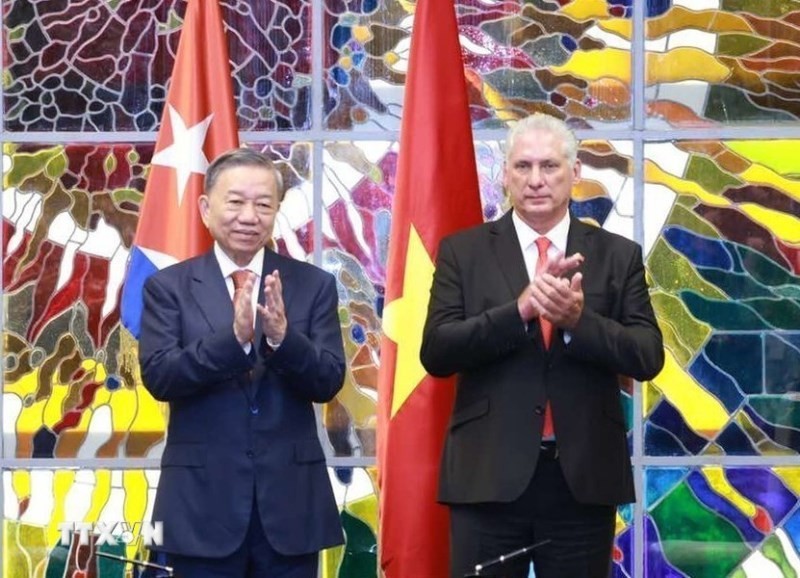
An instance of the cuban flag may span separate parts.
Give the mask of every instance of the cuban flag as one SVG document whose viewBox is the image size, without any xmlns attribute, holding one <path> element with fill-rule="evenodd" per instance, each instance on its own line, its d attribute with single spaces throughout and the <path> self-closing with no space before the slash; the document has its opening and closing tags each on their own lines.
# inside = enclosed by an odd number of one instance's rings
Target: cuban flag
<svg viewBox="0 0 800 578">
<path fill-rule="evenodd" d="M 189 0 L 159 132 L 144 195 L 122 295 L 121 314 L 123 324 L 138 340 L 142 308 L 142 289 L 147 278 L 157 270 L 208 250 L 213 242 L 200 217 L 197 198 L 202 194 L 204 175 L 209 164 L 217 155 L 239 146 L 239 142 L 226 37 L 219 3 L 215 0 Z"/>
</svg>

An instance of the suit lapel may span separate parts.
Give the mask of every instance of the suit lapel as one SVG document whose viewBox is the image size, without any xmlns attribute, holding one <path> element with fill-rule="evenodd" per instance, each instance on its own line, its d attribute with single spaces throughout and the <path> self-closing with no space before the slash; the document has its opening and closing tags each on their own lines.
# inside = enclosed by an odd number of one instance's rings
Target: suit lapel
<svg viewBox="0 0 800 578">
<path fill-rule="evenodd" d="M 591 239 L 595 231 L 595 227 L 585 224 L 573 215 L 571 217 L 567 240 L 567 244 L 565 256 L 569 256 L 576 253 L 581 253 L 585 259 L 584 263 L 576 269 L 568 273 L 567 276 L 570 280 L 575 273 L 585 271 L 586 263 L 593 263 L 594 259 L 593 255 L 594 251 Z M 552 355 L 560 354 L 564 350 L 565 346 L 563 339 L 563 330 L 559 329 L 560 338 L 552 340 L 549 353 Z"/>
<path fill-rule="evenodd" d="M 519 241 L 511 216 L 512 211 L 510 209 L 502 218 L 492 224 L 490 231 L 490 237 L 495 255 L 500 268 L 511 292 L 514 296 L 518 296 L 530 281 L 528 275 Z"/>
<path fill-rule="evenodd" d="M 233 317 L 233 305 L 224 279 L 213 251 L 209 251 L 195 262 L 193 274 L 192 294 L 198 305 L 202 314 L 214 330 L 225 328 L 231 325 Z"/>
<path fill-rule="evenodd" d="M 262 307 L 265 303 L 263 285 L 266 275 L 270 274 L 277 269 L 280 275 L 282 285 L 285 310 L 288 319 L 288 302 L 292 293 L 290 289 L 292 281 L 291 275 L 287 268 L 281 266 L 285 258 L 266 247 L 264 253 L 264 257 L 261 274 L 261 282 L 258 288 L 258 302 Z M 264 375 L 265 366 L 260 359 L 255 368 L 253 378 L 248 391 L 249 399 L 256 399 L 262 389 L 259 385 Z M 257 313 L 256 320 L 254 340 L 256 348 L 260 348 L 264 336 L 262 323 L 260 318 Z"/>
<path fill-rule="evenodd" d="M 576 253 L 581 253 L 585 259 L 583 265 L 574 271 L 570 272 L 568 276 L 571 278 L 574 273 L 579 271 L 583 271 L 587 263 L 593 263 L 594 244 L 590 243 L 596 229 L 596 227 L 584 223 L 572 215 L 567 239 L 566 256 Z"/>
</svg>

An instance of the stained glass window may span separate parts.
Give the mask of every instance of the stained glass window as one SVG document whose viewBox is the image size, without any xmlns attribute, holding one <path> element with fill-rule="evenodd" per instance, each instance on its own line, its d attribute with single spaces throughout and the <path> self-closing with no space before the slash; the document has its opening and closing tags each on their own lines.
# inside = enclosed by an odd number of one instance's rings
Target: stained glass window
<svg viewBox="0 0 800 578">
<path fill-rule="evenodd" d="M 4 4 L 4 125 L 8 131 L 75 131 L 98 132 L 158 130 L 186 6 L 184 0 L 82 0 L 60 3 L 13 0 Z M 311 128 L 310 0 L 272 0 L 268 2 L 247 2 L 227 0 L 221 2 L 227 27 L 239 124 L 242 130 L 299 130 Z"/>
<path fill-rule="evenodd" d="M 789 1 L 717 0 L 710 2 L 648 2 L 646 59 L 648 124 L 653 126 L 704 127 L 717 125 L 795 123 L 800 119 L 800 100 L 796 88 L 798 69 L 797 47 L 800 41 L 796 4 Z"/>
<path fill-rule="evenodd" d="M 800 519 L 797 509 L 800 486 L 800 470 L 796 467 L 732 467 L 708 466 L 648 468 L 646 472 L 644 534 L 645 544 L 645 570 L 642 578 L 660 578 L 666 576 L 688 576 L 700 578 L 728 576 L 747 577 L 789 576 L 796 575 L 797 551 L 800 546 Z"/>
<path fill-rule="evenodd" d="M 40 576 L 76 576 L 81 575 L 124 576 L 122 563 L 102 554 L 138 560 L 146 559 L 147 530 L 142 531 L 143 523 L 149 525 L 159 474 L 158 470 L 56 469 L 14 469 L 3 472 L 4 516 L 3 575 L 9 578 Z M 98 529 L 101 522 L 107 534 L 100 540 Z M 154 525 L 153 540 L 158 540 Z"/>
<path fill-rule="evenodd" d="M 798 455 L 800 416 L 795 398 L 800 387 L 800 197 L 798 191 L 800 141 L 782 140 L 654 142 L 645 146 L 645 237 L 653 245 L 647 262 L 653 289 L 653 300 L 665 336 L 667 360 L 664 372 L 644 388 L 646 453 L 654 455 Z"/>
<path fill-rule="evenodd" d="M 134 576 L 131 565 L 119 561 L 114 556 L 137 560 L 150 560 L 147 544 L 159 541 L 158 521 L 151 518 L 159 475 L 159 470 L 57 469 L 6 469 L 2 477 L 4 499 L 3 574 L 5 578 L 26 578 L 36 576 L 78 576 L 81 571 L 99 578 Z M 337 503 L 340 507 L 342 524 L 348 538 L 346 545 L 324 551 L 321 565 L 325 576 L 336 576 L 338 571 L 353 576 L 366 576 L 365 572 L 376 564 L 377 502 L 374 486 L 375 469 L 353 468 L 331 468 L 329 472 Z"/>
<path fill-rule="evenodd" d="M 631 117 L 631 3 L 603 2 L 510 2 L 486 4 L 463 0 L 456 0 L 473 123 L 474 128 L 504 127 L 507 121 L 540 111 L 579 121 L 582 126 L 628 125 Z M 393 130 L 398 128 L 402 110 L 402 99 L 413 20 L 414 3 L 396 0 L 353 2 L 325 0 L 325 122 L 327 128 L 347 130 Z"/>
</svg>

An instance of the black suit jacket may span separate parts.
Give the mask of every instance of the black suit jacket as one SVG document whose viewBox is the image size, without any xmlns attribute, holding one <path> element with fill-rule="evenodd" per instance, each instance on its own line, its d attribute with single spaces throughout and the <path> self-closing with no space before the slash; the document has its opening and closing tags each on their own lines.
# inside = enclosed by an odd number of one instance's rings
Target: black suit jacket
<svg viewBox="0 0 800 578">
<path fill-rule="evenodd" d="M 151 276 L 145 285 L 140 352 L 143 383 L 156 399 L 169 402 L 170 414 L 167 439 L 152 520 L 163 522 L 165 551 L 188 556 L 221 557 L 230 554 L 243 543 L 255 497 L 264 530 L 274 548 L 287 556 L 308 553 L 342 543 L 343 536 L 318 433 L 313 403 L 331 400 L 343 385 L 345 365 L 334 277 L 314 266 L 265 251 L 263 272 L 280 271 L 288 328 L 283 344 L 274 352 L 267 347 L 258 322 L 254 348 L 248 356 L 233 334 L 233 305 L 213 251 L 170 267 Z"/>
<path fill-rule="evenodd" d="M 567 344 L 561 331 L 555 334 L 549 351 L 544 349 L 538 322 L 523 325 L 515 301 L 529 281 L 510 211 L 498 220 L 444 238 L 440 245 L 421 351 L 422 364 L 435 377 L 458 373 L 456 401 L 446 440 L 440 475 L 439 500 L 446 503 L 508 502 L 520 496 L 530 481 L 538 459 L 545 402 L 550 399 L 563 472 L 574 497 L 584 503 L 617 504 L 634 501 L 635 494 L 618 383 L 618 373 L 645 381 L 660 372 L 664 358 L 662 339 L 651 305 L 639 246 L 625 238 L 571 219 L 566 255 L 580 252 L 586 257 L 582 267 L 585 304 L 583 313 Z"/>
</svg>

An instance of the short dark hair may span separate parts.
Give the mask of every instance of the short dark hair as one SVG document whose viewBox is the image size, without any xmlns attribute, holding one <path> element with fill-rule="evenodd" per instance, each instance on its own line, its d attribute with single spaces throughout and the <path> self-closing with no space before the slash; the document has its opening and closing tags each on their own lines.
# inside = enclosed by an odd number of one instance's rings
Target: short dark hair
<svg viewBox="0 0 800 578">
<path fill-rule="evenodd" d="M 261 152 L 247 148 L 234 148 L 218 156 L 208 167 L 205 175 L 204 186 L 204 194 L 209 195 L 221 173 L 228 169 L 241 166 L 263 168 L 273 173 L 275 178 L 279 201 L 282 201 L 285 193 L 283 186 L 283 181 L 282 176 L 275 164 L 268 156 Z"/>
</svg>

